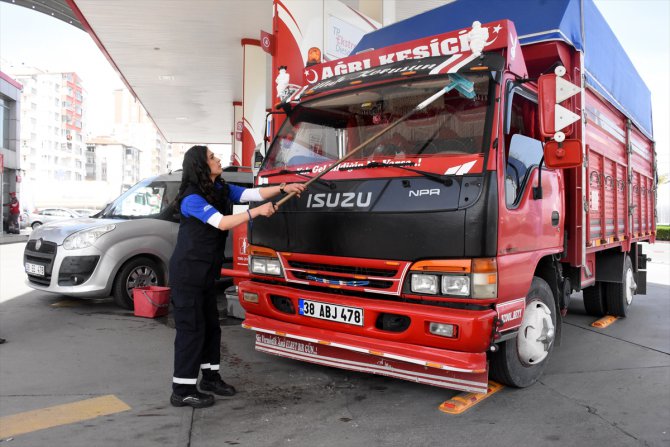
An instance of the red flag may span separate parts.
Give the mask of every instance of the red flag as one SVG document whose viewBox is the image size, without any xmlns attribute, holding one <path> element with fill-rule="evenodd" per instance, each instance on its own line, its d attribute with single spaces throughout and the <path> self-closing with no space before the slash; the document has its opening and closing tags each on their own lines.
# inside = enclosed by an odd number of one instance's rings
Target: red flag
<svg viewBox="0 0 670 447">
<path fill-rule="evenodd" d="M 260 40 L 261 44 L 261 47 L 263 50 L 271 55 L 273 55 L 274 49 L 274 36 L 270 33 L 261 30 L 261 36 Z"/>
</svg>

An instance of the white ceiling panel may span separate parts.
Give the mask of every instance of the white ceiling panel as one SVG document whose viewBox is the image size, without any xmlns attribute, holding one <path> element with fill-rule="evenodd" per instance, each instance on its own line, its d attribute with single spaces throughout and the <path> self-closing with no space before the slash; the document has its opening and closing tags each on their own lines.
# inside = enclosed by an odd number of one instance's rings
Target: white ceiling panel
<svg viewBox="0 0 670 447">
<path fill-rule="evenodd" d="M 235 1 L 231 0 L 75 0 L 76 4 L 119 71 L 169 142 L 227 143 L 231 140 L 232 102 L 241 100 L 242 82 L 242 55 L 241 38 L 259 39 L 261 29 L 272 30 L 272 0 Z"/>
<path fill-rule="evenodd" d="M 242 54 L 241 39 L 246 38 L 259 39 L 261 30 L 272 31 L 272 0 L 73 0 L 90 26 L 104 50 L 165 137 L 169 142 L 196 143 L 231 143 L 233 102 L 242 100 Z M 390 5 L 395 4 L 397 20 L 401 20 L 449 2 L 442 0 L 397 0 Z M 358 2 L 347 0 L 349 4 Z"/>
</svg>

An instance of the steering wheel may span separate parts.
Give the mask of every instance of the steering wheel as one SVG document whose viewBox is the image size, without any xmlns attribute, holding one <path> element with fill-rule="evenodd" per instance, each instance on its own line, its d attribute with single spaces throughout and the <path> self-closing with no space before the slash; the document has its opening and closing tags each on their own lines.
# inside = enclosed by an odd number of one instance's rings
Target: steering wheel
<svg viewBox="0 0 670 447">
<path fill-rule="evenodd" d="M 429 141 L 428 143 L 418 143 L 416 147 L 415 146 L 416 151 L 415 151 L 417 155 L 432 154 L 436 154 L 440 152 L 441 152 L 438 147 L 433 141 Z"/>
<path fill-rule="evenodd" d="M 471 148 L 466 144 L 466 142 L 461 139 L 450 139 L 446 140 L 444 145 L 446 149 L 446 151 L 450 152 L 454 151 L 455 152 L 461 152 L 466 153 L 470 152 Z"/>
</svg>

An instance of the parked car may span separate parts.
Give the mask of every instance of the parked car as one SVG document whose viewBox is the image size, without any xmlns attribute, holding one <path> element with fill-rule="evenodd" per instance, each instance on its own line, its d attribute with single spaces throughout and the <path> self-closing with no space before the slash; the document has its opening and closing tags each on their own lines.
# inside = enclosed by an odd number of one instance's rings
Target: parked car
<svg viewBox="0 0 670 447">
<path fill-rule="evenodd" d="M 30 219 L 29 214 L 27 210 L 22 210 L 20 215 L 19 216 L 20 229 L 24 229 L 28 227 L 30 223 Z"/>
<path fill-rule="evenodd" d="M 49 223 L 34 230 L 30 236 L 24 252 L 24 262 L 28 285 L 35 289 L 77 297 L 90 298 L 112 296 L 116 304 L 127 309 L 133 309 L 132 288 L 151 285 L 160 286 L 167 284 L 168 264 L 177 239 L 179 215 L 174 203 L 181 180 L 181 170 L 149 178 L 138 183 L 105 207 L 103 211 L 93 217 Z M 247 187 L 251 187 L 253 179 L 251 172 L 225 172 L 221 175 L 227 182 Z M 232 244 L 229 237 L 225 254 L 227 263 L 232 261 Z"/>
<path fill-rule="evenodd" d="M 34 229 L 35 229 L 44 224 L 50 222 L 60 221 L 68 219 L 73 219 L 81 217 L 79 214 L 72 210 L 67 208 L 46 208 L 36 212 L 28 213 L 28 224 Z"/>
<path fill-rule="evenodd" d="M 80 215 L 82 217 L 91 217 L 99 213 L 102 210 L 94 209 L 74 208 L 73 211 Z"/>
</svg>

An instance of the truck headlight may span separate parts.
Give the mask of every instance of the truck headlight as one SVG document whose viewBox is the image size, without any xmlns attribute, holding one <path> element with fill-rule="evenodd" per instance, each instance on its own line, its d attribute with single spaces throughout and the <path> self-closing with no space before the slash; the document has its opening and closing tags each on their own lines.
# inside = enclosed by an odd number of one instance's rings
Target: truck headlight
<svg viewBox="0 0 670 447">
<path fill-rule="evenodd" d="M 411 291 L 415 293 L 430 294 L 436 295 L 438 292 L 438 275 L 420 274 L 411 274 Z"/>
<path fill-rule="evenodd" d="M 252 273 L 277 276 L 282 276 L 282 269 L 278 258 L 270 258 L 251 256 L 250 268 Z"/>
<path fill-rule="evenodd" d="M 95 241 L 103 235 L 115 229 L 116 225 L 112 224 L 102 226 L 84 230 L 76 232 L 65 238 L 63 242 L 63 248 L 68 250 L 81 249 L 89 247 L 95 243 Z"/>
<path fill-rule="evenodd" d="M 442 294 L 446 295 L 465 296 L 470 296 L 470 278 L 467 276 L 454 276 L 446 275 L 442 276 L 441 285 Z"/>
<path fill-rule="evenodd" d="M 425 260 L 416 262 L 410 267 L 409 290 L 406 282 L 404 286 L 405 292 L 435 295 L 447 297 L 490 300 L 497 298 L 497 262 L 495 258 L 475 258 L 473 259 L 447 259 Z"/>
</svg>

